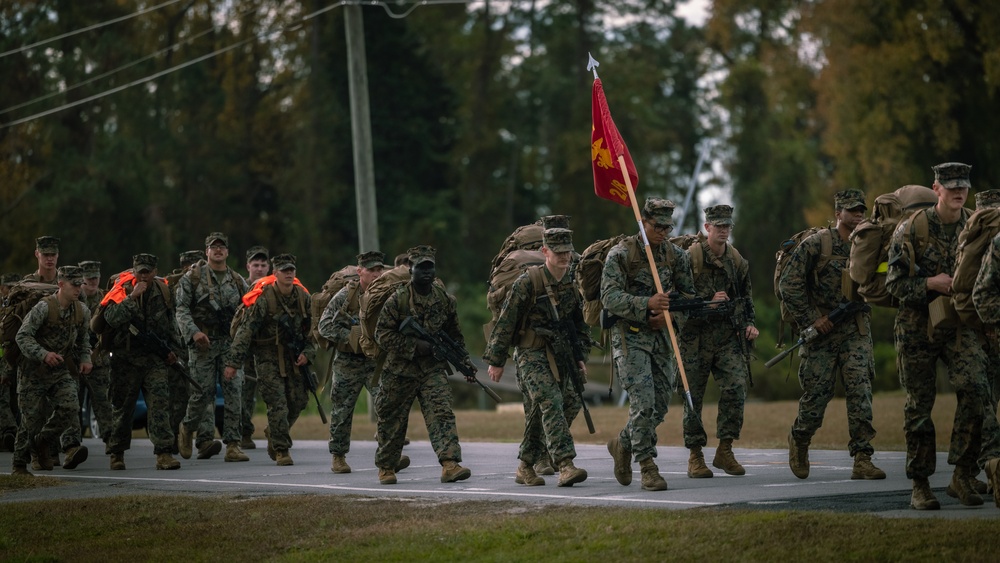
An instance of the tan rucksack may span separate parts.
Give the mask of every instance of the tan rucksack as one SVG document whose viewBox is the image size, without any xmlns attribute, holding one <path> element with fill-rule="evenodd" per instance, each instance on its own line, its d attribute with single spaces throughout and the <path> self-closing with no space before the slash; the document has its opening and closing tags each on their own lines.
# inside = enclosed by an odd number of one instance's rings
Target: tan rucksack
<svg viewBox="0 0 1000 563">
<path fill-rule="evenodd" d="M 545 258 L 541 250 L 532 250 L 521 249 L 510 252 L 490 274 L 489 287 L 487 298 L 487 305 L 492 315 L 491 320 L 483 326 L 484 334 L 487 340 L 498 318 L 511 287 L 516 279 L 530 267 L 544 264 Z"/>
<path fill-rule="evenodd" d="M 628 274 L 631 279 L 643 267 L 648 267 L 644 251 L 635 244 L 631 243 L 627 235 L 622 234 L 611 238 L 596 241 L 584 249 L 577 267 L 575 282 L 583 300 L 583 309 L 584 321 L 590 326 L 595 327 L 600 326 L 600 318 L 603 307 L 601 300 L 601 281 L 607 256 L 614 247 L 620 244 L 626 245 L 627 251 Z M 668 260 L 672 260 L 673 252 L 667 254 Z"/>
<path fill-rule="evenodd" d="M 406 265 L 400 265 L 383 273 L 380 277 L 373 281 L 361 298 L 359 317 L 361 331 L 360 346 L 366 356 L 374 358 L 381 352 L 375 339 L 375 331 L 380 313 L 386 301 L 397 289 L 410 280 L 410 268 Z"/>
<path fill-rule="evenodd" d="M 788 309 L 780 290 L 780 280 L 789 263 L 793 252 L 803 240 L 816 233 L 821 233 L 821 253 L 812 275 L 816 275 L 826 267 L 833 258 L 832 246 L 833 242 L 831 227 L 811 227 L 795 234 L 781 243 L 775 257 L 776 262 L 773 277 L 773 291 L 779 302 L 780 313 L 777 342 L 778 347 L 783 346 L 785 328 L 786 324 L 791 327 L 794 333 L 796 327 L 795 318 Z"/>
<path fill-rule="evenodd" d="M 359 281 L 358 267 L 354 265 L 348 265 L 334 272 L 324 284 L 319 292 L 312 294 L 311 309 L 311 321 L 310 334 L 317 344 L 325 349 L 329 347 L 329 341 L 318 332 L 318 325 L 321 317 L 327 306 L 332 299 L 344 286 L 353 281 Z"/>
<path fill-rule="evenodd" d="M 958 255 L 952 283 L 952 302 L 962 322 L 977 325 L 982 325 L 972 299 L 972 291 L 979 273 L 985 253 L 989 251 L 992 240 L 1000 231 L 1000 208 L 985 208 L 973 212 L 959 236 L 958 243 Z"/>
<path fill-rule="evenodd" d="M 538 250 L 542 247 L 544 228 L 540 222 L 519 227 L 516 229 L 504 240 L 498 253 L 491 261 L 491 272 L 495 271 L 509 254 L 517 250 Z"/>
<path fill-rule="evenodd" d="M 22 325 L 24 319 L 33 307 L 44 298 L 50 298 L 48 322 L 54 324 L 59 323 L 59 310 L 58 305 L 54 300 L 54 295 L 58 289 L 57 285 L 38 282 L 24 281 L 12 286 L 4 305 L 0 311 L 0 342 L 3 346 L 4 351 L 3 358 L 11 368 L 16 368 L 17 364 L 22 356 L 21 351 L 15 340 L 18 331 Z M 82 302 L 76 301 L 71 323 L 78 324 L 84 323 Z"/>
<path fill-rule="evenodd" d="M 875 200 L 869 218 L 861 222 L 855 229 L 850 238 L 852 243 L 849 266 L 849 276 L 858 286 L 857 292 L 868 304 L 887 307 L 898 307 L 898 301 L 886 290 L 885 283 L 887 271 L 888 249 L 892 235 L 898 225 L 909 218 L 917 211 L 934 205 L 937 201 L 937 195 L 932 189 L 917 185 L 907 185 L 889 193 L 878 196 Z M 925 241 L 929 238 L 926 221 L 914 221 L 915 235 L 918 241 Z"/>
</svg>

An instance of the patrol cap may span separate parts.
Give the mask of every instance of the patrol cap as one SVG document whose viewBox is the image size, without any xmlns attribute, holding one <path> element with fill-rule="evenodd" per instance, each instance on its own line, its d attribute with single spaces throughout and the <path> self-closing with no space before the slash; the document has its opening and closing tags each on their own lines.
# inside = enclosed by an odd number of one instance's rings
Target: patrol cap
<svg viewBox="0 0 1000 563">
<path fill-rule="evenodd" d="M 1000 190 L 995 189 L 977 192 L 975 195 L 976 208 L 977 210 L 987 208 L 995 208 L 1000 207 Z"/>
<path fill-rule="evenodd" d="M 955 162 L 949 162 L 940 164 L 932 167 L 935 175 L 935 182 L 939 183 L 944 188 L 948 189 L 971 188 L 969 177 L 971 170 L 971 165 Z"/>
<path fill-rule="evenodd" d="M 7 273 L 0 276 L 0 285 L 9 286 L 13 285 L 19 282 L 22 278 L 20 274 L 14 273 Z"/>
<path fill-rule="evenodd" d="M 60 239 L 53 236 L 41 236 L 36 239 L 36 250 L 44 254 L 59 254 L 59 247 Z"/>
<path fill-rule="evenodd" d="M 867 210 L 865 202 L 865 193 L 858 189 L 850 189 L 837 192 L 834 197 L 836 210 L 849 210 L 861 207 Z"/>
<path fill-rule="evenodd" d="M 385 255 L 379 251 L 370 251 L 357 255 L 358 266 L 367 269 L 371 269 L 384 267 Z"/>
<path fill-rule="evenodd" d="M 133 268 L 135 272 L 145 272 L 155 270 L 159 259 L 154 255 L 146 253 L 141 253 L 133 256 Z"/>
<path fill-rule="evenodd" d="M 83 285 L 84 281 L 83 270 L 77 266 L 63 266 L 58 268 L 57 269 L 57 279 L 60 281 L 66 281 L 77 286 Z"/>
<path fill-rule="evenodd" d="M 100 273 L 101 263 L 98 261 L 82 261 L 77 264 L 85 278 L 91 278 L 100 277 Z"/>
<path fill-rule="evenodd" d="M 547 228 L 543 234 L 543 246 L 550 249 L 553 252 L 570 252 L 574 250 L 572 240 L 572 235 L 573 231 L 563 228 Z"/>
<path fill-rule="evenodd" d="M 675 206 L 673 202 L 667 199 L 655 197 L 650 197 L 646 199 L 643 209 L 643 216 L 651 221 L 658 226 L 673 225 L 673 220 L 672 216 Z"/>
<path fill-rule="evenodd" d="M 257 245 L 247 250 L 246 255 L 246 259 L 248 262 L 255 259 L 269 260 L 269 252 L 267 248 L 263 246 Z"/>
<path fill-rule="evenodd" d="M 179 257 L 180 265 L 182 269 L 196 263 L 205 256 L 205 251 L 201 250 L 191 250 L 180 253 Z"/>
<path fill-rule="evenodd" d="M 291 269 L 296 269 L 296 258 L 294 255 L 285 253 L 286 254 L 279 254 L 271 258 L 272 266 L 275 271 L 281 271 Z"/>
<path fill-rule="evenodd" d="M 422 262 L 428 262 L 435 263 L 435 259 L 436 251 L 434 247 L 427 245 L 419 245 L 409 249 L 407 252 L 411 267 L 415 267 Z"/>
<path fill-rule="evenodd" d="M 733 226 L 733 207 L 729 205 L 716 205 L 704 209 L 706 219 L 706 223 L 718 226 Z"/>
<path fill-rule="evenodd" d="M 572 216 L 566 215 L 549 215 L 540 217 L 541 223 L 546 230 L 553 228 L 569 229 L 570 225 L 569 221 Z"/>
<path fill-rule="evenodd" d="M 220 232 L 212 232 L 206 237 L 205 242 L 205 247 L 207 248 L 215 243 L 220 242 L 226 247 L 228 248 L 228 237 Z"/>
</svg>

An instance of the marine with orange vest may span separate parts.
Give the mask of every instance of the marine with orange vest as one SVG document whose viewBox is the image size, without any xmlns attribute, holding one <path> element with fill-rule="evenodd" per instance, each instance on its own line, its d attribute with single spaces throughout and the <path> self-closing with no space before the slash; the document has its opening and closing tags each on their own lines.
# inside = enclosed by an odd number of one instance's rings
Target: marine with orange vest
<svg viewBox="0 0 1000 563">
<path fill-rule="evenodd" d="M 101 302 L 102 311 L 95 315 L 92 328 L 99 324 L 101 315 L 108 328 L 101 339 L 111 352 L 112 379 L 109 391 L 112 404 L 113 427 L 107 441 L 107 449 L 111 454 L 110 466 L 111 470 L 125 470 L 124 452 L 130 448 L 133 415 L 137 398 L 141 387 L 148 409 L 148 433 L 154 448 L 157 469 L 179 469 L 180 463 L 171 454 L 175 446 L 175 435 L 170 422 L 170 377 L 174 377 L 167 366 L 177 363 L 182 349 L 175 320 L 170 292 L 163 280 L 156 277 L 158 257 L 144 253 L 133 256 L 133 269 L 123 272 Z M 169 350 L 165 355 L 154 345 L 158 342 L 164 343 Z"/>
<path fill-rule="evenodd" d="M 308 291 L 296 277 L 296 257 L 290 254 L 280 254 L 272 257 L 273 274 L 260 279 L 242 299 L 244 309 L 238 312 L 233 324 L 235 332 L 224 372 L 224 379 L 233 380 L 249 354 L 253 354 L 257 375 L 258 390 L 267 407 L 268 426 L 264 432 L 268 442 L 268 455 L 280 466 L 294 465 L 288 451 L 292 445 L 289 430 L 309 401 L 305 382 L 298 369 L 312 362 L 315 355 L 315 346 L 309 336 L 311 298 Z M 295 342 L 303 342 L 302 350 L 296 350 Z"/>
</svg>

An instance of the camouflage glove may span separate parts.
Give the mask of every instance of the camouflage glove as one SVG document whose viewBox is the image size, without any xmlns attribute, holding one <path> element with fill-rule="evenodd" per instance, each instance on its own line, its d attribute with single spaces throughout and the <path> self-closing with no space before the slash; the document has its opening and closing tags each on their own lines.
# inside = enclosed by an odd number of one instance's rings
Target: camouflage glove
<svg viewBox="0 0 1000 563">
<path fill-rule="evenodd" d="M 433 349 L 432 345 L 428 342 L 424 340 L 420 339 L 415 339 L 415 356 L 429 356 L 433 354 Z"/>
<path fill-rule="evenodd" d="M 466 367 L 474 374 L 478 372 L 478 368 L 474 365 L 470 357 L 466 357 L 463 361 L 463 365 Z"/>
</svg>

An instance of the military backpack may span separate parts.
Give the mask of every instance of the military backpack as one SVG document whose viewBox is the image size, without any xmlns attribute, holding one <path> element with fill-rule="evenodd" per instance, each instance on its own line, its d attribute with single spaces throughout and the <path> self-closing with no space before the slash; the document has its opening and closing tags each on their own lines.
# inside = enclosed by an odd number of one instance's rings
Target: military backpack
<svg viewBox="0 0 1000 563">
<path fill-rule="evenodd" d="M 311 319 L 310 334 L 317 344 L 325 349 L 330 347 L 330 342 L 318 332 L 318 324 L 328 304 L 341 289 L 350 283 L 359 282 L 358 265 L 348 265 L 332 273 L 319 292 L 312 295 L 311 308 Z M 353 295 L 348 295 L 347 304 L 352 300 Z M 355 291 L 358 287 L 358 283 L 354 283 Z"/>
<path fill-rule="evenodd" d="M 55 300 L 55 294 L 58 289 L 57 285 L 38 282 L 24 281 L 13 286 L 0 311 L 0 337 L 4 350 L 3 358 L 11 368 L 16 368 L 17 364 L 22 356 L 21 351 L 16 342 L 16 335 L 28 313 L 41 299 L 50 298 L 48 320 L 48 324 L 56 324 L 60 322 L 58 304 Z M 83 303 L 77 300 L 74 304 L 74 310 L 71 323 L 79 324 L 84 323 L 83 314 Z"/>
<path fill-rule="evenodd" d="M 1000 231 L 1000 208 L 985 208 L 973 212 L 959 236 L 958 243 L 958 256 L 952 282 L 952 293 L 951 300 L 961 321 L 975 325 L 981 325 L 972 297 L 973 288 L 981 268 L 984 256 L 989 251 L 993 239 Z"/>
</svg>

